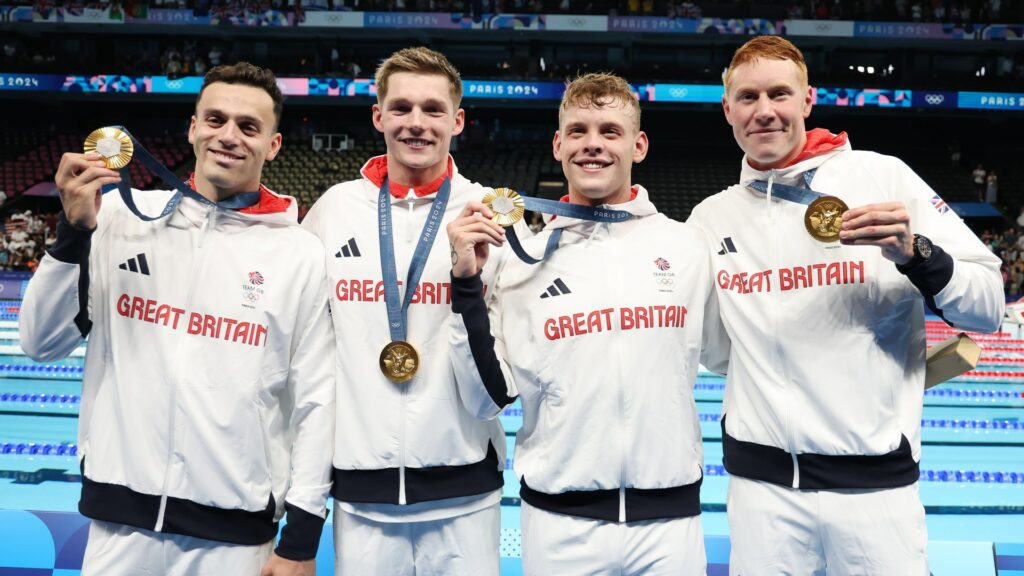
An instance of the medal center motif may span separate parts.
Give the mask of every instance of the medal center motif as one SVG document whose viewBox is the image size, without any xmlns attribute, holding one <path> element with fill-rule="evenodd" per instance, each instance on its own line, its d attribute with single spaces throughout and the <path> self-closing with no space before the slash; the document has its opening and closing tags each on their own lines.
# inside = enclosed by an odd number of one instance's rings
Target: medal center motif
<svg viewBox="0 0 1024 576">
<path fill-rule="evenodd" d="M 111 158 L 121 154 L 121 142 L 114 138 L 107 137 L 99 140 L 96 145 L 96 151 L 106 158 Z"/>
<path fill-rule="evenodd" d="M 494 211 L 503 214 L 507 214 L 513 211 L 515 207 L 514 203 L 509 197 L 500 196 L 493 199 L 491 206 Z"/>
<path fill-rule="evenodd" d="M 809 205 L 805 214 L 805 226 L 809 234 L 816 239 L 823 242 L 833 242 L 838 240 L 839 233 L 842 228 L 842 214 L 849 209 L 843 201 L 835 197 L 826 196 L 817 199 Z"/>
</svg>

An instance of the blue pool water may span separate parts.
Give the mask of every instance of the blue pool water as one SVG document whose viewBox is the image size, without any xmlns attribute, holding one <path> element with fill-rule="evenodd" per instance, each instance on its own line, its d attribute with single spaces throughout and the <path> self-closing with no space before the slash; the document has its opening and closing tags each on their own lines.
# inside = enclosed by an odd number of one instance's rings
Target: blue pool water
<svg viewBox="0 0 1024 576">
<path fill-rule="evenodd" d="M 1024 348 L 1024 343 L 987 344 L 980 375 L 967 375 L 927 392 L 922 421 L 921 497 L 926 507 L 932 569 L 936 576 L 993 575 L 1024 576 L 1024 364 L 999 364 L 1000 359 L 1024 358 L 1024 353 L 1008 352 L 1003 348 Z M 77 426 L 84 349 L 62 361 L 36 364 L 19 350 L 15 320 L 0 320 L 0 574 L 77 576 L 88 523 L 76 510 L 80 481 L 77 459 Z M 695 389 L 705 447 L 705 478 L 701 493 L 710 576 L 727 574 L 729 546 L 725 504 L 727 476 L 722 466 L 720 416 L 724 381 L 713 374 L 701 374 Z M 522 410 L 516 403 L 501 414 L 508 446 L 501 528 L 502 575 L 520 575 L 518 481 L 511 469 L 514 457 L 514 435 L 522 423 Z M 329 526 L 322 539 L 318 574 L 332 574 L 333 553 Z M 0 301 L 0 308 L 15 316 L 18 302 Z"/>
</svg>

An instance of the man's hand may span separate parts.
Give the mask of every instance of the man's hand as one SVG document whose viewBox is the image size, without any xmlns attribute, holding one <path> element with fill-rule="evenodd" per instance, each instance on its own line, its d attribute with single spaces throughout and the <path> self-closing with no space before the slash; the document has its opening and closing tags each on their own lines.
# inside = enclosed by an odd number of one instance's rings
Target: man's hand
<svg viewBox="0 0 1024 576">
<path fill-rule="evenodd" d="M 91 230 L 96 228 L 96 219 L 101 203 L 101 186 L 105 184 L 117 184 L 121 179 L 118 172 L 107 168 L 99 153 L 85 154 L 65 153 L 62 157 L 56 173 L 55 182 L 59 192 L 66 219 L 73 227 L 83 230 Z"/>
<path fill-rule="evenodd" d="M 260 572 L 260 576 L 315 576 L 316 568 L 315 559 L 300 561 L 289 560 L 281 557 L 274 553 Z"/>
<path fill-rule="evenodd" d="M 879 246 L 885 258 L 899 265 L 905 264 L 913 258 L 913 235 L 910 229 L 910 219 L 903 202 L 887 202 L 867 205 L 853 208 L 842 214 L 843 224 L 839 235 L 842 245 L 864 245 Z"/>
<path fill-rule="evenodd" d="M 479 202 L 469 202 L 458 218 L 447 225 L 447 233 L 451 245 L 452 267 L 452 275 L 459 278 L 473 277 L 482 269 L 487 260 L 490 245 L 499 247 L 505 243 L 505 230 L 490 219 L 494 214 L 487 206 Z"/>
</svg>

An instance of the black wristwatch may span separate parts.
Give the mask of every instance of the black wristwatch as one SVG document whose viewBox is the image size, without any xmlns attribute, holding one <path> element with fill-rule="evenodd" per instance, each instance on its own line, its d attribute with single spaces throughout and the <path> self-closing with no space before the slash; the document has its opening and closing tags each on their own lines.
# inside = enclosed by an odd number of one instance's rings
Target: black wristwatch
<svg viewBox="0 0 1024 576">
<path fill-rule="evenodd" d="M 933 243 L 926 237 L 919 234 L 914 234 L 913 247 L 913 258 L 904 264 L 898 267 L 902 270 L 906 270 L 914 267 L 929 259 L 932 255 L 933 251 Z"/>
</svg>

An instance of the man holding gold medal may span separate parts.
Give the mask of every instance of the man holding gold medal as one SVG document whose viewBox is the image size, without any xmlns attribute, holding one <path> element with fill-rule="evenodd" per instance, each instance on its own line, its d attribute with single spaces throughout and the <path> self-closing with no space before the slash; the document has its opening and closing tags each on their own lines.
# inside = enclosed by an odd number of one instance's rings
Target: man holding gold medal
<svg viewBox="0 0 1024 576">
<path fill-rule="evenodd" d="M 729 351 L 722 335 L 705 243 L 698 230 L 660 215 L 642 186 L 631 184 L 632 165 L 646 158 L 648 138 L 640 129 L 640 107 L 630 85 L 612 74 L 587 74 L 570 83 L 562 99 L 552 150 L 568 181 L 569 195 L 560 202 L 526 199 L 499 189 L 483 203 L 471 203 L 448 228 L 452 249 L 452 356 L 462 400 L 482 419 L 494 418 L 518 397 L 523 406 L 523 425 L 517 436 L 515 470 L 521 481 L 523 569 L 527 575 L 580 575 L 603 574 L 704 576 L 706 566 L 699 497 L 703 463 L 699 420 L 692 391 L 702 353 L 707 366 L 720 368 Z M 513 229 L 502 229 L 521 215 L 522 206 L 556 215 L 539 235 L 520 243 Z M 498 259 L 498 272 L 491 289 L 485 292 L 480 269 Z M 516 254 L 488 253 L 508 242 Z"/>
<path fill-rule="evenodd" d="M 460 175 L 449 153 L 451 138 L 463 131 L 462 85 L 459 73 L 443 55 L 423 47 L 399 50 L 383 62 L 376 72 L 377 102 L 373 107 L 373 124 L 386 140 L 387 155 L 372 158 L 361 168 L 362 178 L 333 186 L 314 205 L 302 224 L 323 240 L 332 292 L 331 306 L 337 341 L 337 427 L 334 472 L 336 574 L 349 576 L 437 574 L 475 576 L 497 576 L 502 476 L 505 458 L 505 436 L 498 421 L 481 422 L 466 410 L 456 388 L 449 349 L 450 257 L 444 224 L 455 218 L 469 201 L 478 201 L 488 190 Z"/>
<path fill-rule="evenodd" d="M 761 36 L 738 48 L 724 77 L 723 110 L 744 155 L 739 184 L 704 200 L 688 219 L 708 236 L 723 320 L 732 341 L 722 419 L 724 463 L 731 476 L 727 503 L 732 544 L 731 574 L 891 574 L 928 575 L 926 520 L 918 492 L 926 345 L 924 305 L 960 329 L 989 332 L 1000 327 L 1004 304 L 998 260 L 928 186 L 899 159 L 852 149 L 845 133 L 834 135 L 823 129 L 804 130 L 814 99 L 802 53 L 780 37 Z"/>
<path fill-rule="evenodd" d="M 213 68 L 204 79 L 188 134 L 196 155 L 196 171 L 187 185 L 158 163 L 125 129 L 104 127 L 88 137 L 87 154 L 65 153 L 55 176 L 63 207 L 56 239 L 29 284 L 20 317 L 21 344 L 32 358 L 44 361 L 68 356 L 89 335 L 79 425 L 82 495 L 78 510 L 92 519 L 82 575 L 201 574 L 297 576 L 315 574 L 314 560 L 327 510 L 334 421 L 333 351 L 321 243 L 297 224 L 297 201 L 260 186 L 262 165 L 279 151 L 282 139 L 277 130 L 283 98 L 272 72 L 244 63 Z M 162 177 L 174 191 L 132 191 L 125 167 L 134 157 Z M 287 511 L 287 521 L 275 550 L 278 522 Z M 119 192 L 101 193 L 103 185 L 118 185 Z"/>
</svg>

